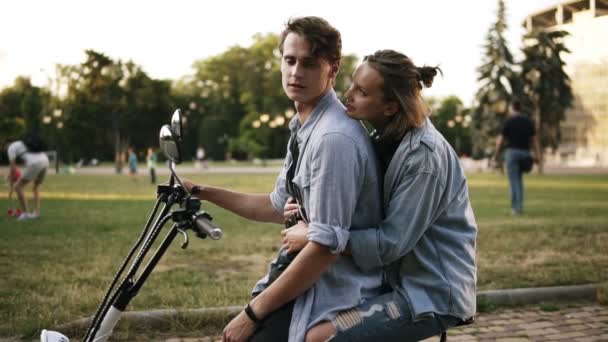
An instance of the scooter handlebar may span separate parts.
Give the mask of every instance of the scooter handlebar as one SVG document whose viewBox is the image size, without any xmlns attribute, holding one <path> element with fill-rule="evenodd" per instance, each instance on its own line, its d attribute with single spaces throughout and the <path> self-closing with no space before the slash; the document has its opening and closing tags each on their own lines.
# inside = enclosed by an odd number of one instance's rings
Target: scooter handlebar
<svg viewBox="0 0 608 342">
<path fill-rule="evenodd" d="M 212 240 L 219 240 L 224 235 L 220 227 L 211 222 L 211 217 L 205 213 L 200 214 L 196 215 L 195 222 L 195 226 L 199 233 L 209 236 Z"/>
</svg>

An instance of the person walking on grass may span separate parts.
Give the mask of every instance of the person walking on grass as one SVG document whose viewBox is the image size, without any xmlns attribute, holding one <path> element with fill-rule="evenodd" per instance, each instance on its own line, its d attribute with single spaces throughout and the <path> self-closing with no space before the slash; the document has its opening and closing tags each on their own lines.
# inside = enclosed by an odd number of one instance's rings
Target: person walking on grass
<svg viewBox="0 0 608 342">
<path fill-rule="evenodd" d="M 519 101 L 514 101 L 511 105 L 511 110 L 503 126 L 501 134 L 497 137 L 496 144 L 496 152 L 495 159 L 498 160 L 502 149 L 506 146 L 504 159 L 510 188 L 511 205 L 512 215 L 523 215 L 524 195 L 523 173 L 529 171 L 532 166 L 532 162 L 536 163 L 540 163 L 540 150 L 536 136 L 536 132 L 534 124 L 530 118 L 521 112 L 521 105 Z M 530 153 L 531 147 L 535 153 Z"/>
</svg>

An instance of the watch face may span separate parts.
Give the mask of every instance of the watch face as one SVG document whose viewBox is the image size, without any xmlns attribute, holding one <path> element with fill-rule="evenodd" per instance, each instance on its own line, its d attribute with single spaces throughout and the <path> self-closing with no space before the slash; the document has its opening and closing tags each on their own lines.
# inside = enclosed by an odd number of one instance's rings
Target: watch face
<svg viewBox="0 0 608 342">
<path fill-rule="evenodd" d="M 200 193 L 200 187 L 198 186 L 193 186 L 191 189 L 191 194 L 196 195 Z"/>
</svg>

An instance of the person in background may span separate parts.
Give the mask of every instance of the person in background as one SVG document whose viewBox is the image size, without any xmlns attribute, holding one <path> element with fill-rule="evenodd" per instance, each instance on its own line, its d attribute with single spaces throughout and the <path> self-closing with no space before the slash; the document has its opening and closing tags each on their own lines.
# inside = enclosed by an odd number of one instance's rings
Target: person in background
<svg viewBox="0 0 608 342">
<path fill-rule="evenodd" d="M 134 181 L 136 180 L 137 170 L 137 162 L 138 164 L 137 156 L 134 151 L 134 147 L 129 147 L 128 150 L 128 160 L 129 172 L 130 176 Z"/>
<path fill-rule="evenodd" d="M 17 220 L 22 221 L 32 219 L 36 219 L 40 217 L 40 188 L 44 180 L 49 164 L 49 160 L 47 156 L 43 151 L 32 144 L 26 145 L 27 138 L 15 141 L 9 145 L 7 151 L 9 162 L 9 182 L 14 185 L 15 191 L 20 204 L 22 213 Z M 33 181 L 33 187 L 32 189 L 34 204 L 33 210 L 30 213 L 24 190 L 24 186 Z M 25 162 L 25 168 L 22 173 L 21 177 L 17 177 L 17 159 L 20 158 Z"/>
<path fill-rule="evenodd" d="M 157 156 L 153 148 L 149 147 L 147 151 L 147 153 L 146 160 L 150 175 L 151 184 L 156 184 L 156 174 L 157 160 Z"/>
<path fill-rule="evenodd" d="M 526 115 L 522 114 L 521 109 L 521 103 L 518 101 L 513 101 L 511 105 L 511 110 L 507 118 L 504 123 L 501 134 L 497 137 L 496 144 L 496 152 L 495 159 L 498 160 L 502 149 L 506 146 L 504 159 L 510 188 L 511 205 L 512 215 L 519 215 L 523 214 L 524 195 L 523 172 L 522 166 L 531 161 L 539 164 L 541 155 L 536 135 L 535 126 L 531 119 Z M 535 153 L 530 153 L 531 147 Z"/>
</svg>

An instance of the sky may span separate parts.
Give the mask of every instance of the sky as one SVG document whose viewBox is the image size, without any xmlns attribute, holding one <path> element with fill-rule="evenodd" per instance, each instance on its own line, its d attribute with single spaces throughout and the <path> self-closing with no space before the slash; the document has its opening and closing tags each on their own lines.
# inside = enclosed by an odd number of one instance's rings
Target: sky
<svg viewBox="0 0 608 342">
<path fill-rule="evenodd" d="M 445 74 L 423 93 L 430 96 L 457 95 L 469 106 L 477 88 L 476 69 L 481 63 L 485 35 L 496 18 L 497 0 L 371 0 L 310 0 L 290 1 L 218 0 L 212 1 L 194 0 L 150 1 L 122 0 L 88 1 L 54 0 L 50 1 L 8 0 L 0 2 L 0 88 L 10 86 L 18 75 L 29 76 L 36 85 L 45 87 L 49 76 L 54 76 L 55 64 L 76 64 L 84 62 L 84 49 L 94 49 L 114 59 L 131 60 L 140 65 L 153 78 L 176 79 L 192 73 L 191 65 L 196 60 L 219 54 L 234 45 L 249 46 L 255 33 L 280 32 L 289 17 L 308 15 L 321 16 L 342 32 L 343 54 L 355 53 L 359 58 L 379 49 L 393 49 L 405 53 L 418 65 L 439 65 Z M 559 3 L 559 0 L 506 0 L 508 29 L 506 37 L 515 56 L 519 56 L 523 31 L 522 22 L 527 15 Z"/>
</svg>

